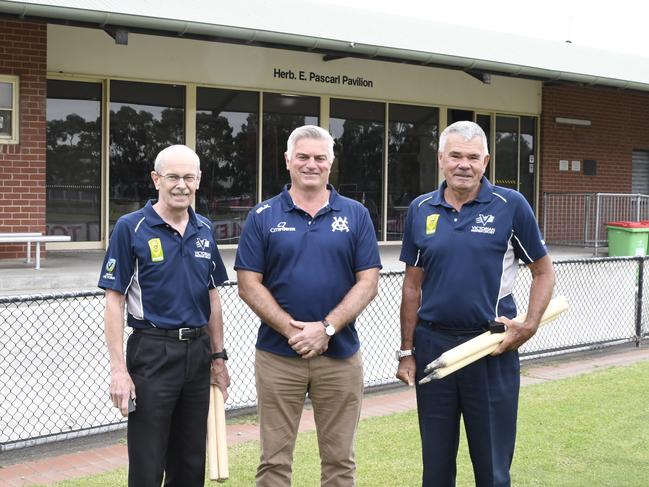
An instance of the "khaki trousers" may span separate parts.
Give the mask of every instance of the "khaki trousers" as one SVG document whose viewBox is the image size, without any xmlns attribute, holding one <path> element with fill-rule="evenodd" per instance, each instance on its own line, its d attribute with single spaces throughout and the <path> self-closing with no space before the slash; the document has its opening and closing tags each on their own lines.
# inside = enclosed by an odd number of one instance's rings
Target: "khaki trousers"
<svg viewBox="0 0 649 487">
<path fill-rule="evenodd" d="M 257 487 L 278 487 L 291 485 L 291 468 L 296 437 L 306 395 L 311 399 L 316 426 L 321 465 L 321 487 L 347 487 L 355 485 L 355 467 L 354 442 L 361 409 L 363 386 L 362 358 L 360 351 L 348 358 L 339 359 L 320 356 L 307 360 L 297 357 L 288 357 L 263 351 L 257 349 L 255 367 L 261 447 L 260 463 L 257 470 L 256 483 Z"/>
</svg>

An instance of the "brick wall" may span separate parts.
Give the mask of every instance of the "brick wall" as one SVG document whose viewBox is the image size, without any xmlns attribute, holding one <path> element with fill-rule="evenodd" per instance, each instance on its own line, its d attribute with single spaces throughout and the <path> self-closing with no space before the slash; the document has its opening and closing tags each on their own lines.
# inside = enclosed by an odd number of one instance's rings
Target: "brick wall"
<svg viewBox="0 0 649 487">
<path fill-rule="evenodd" d="M 543 92 L 541 131 L 541 155 L 542 161 L 541 192 L 631 192 L 631 158 L 633 149 L 649 150 L 649 92 L 634 92 L 601 87 L 545 86 Z M 593 124 L 589 127 L 582 127 L 556 124 L 555 117 L 589 119 Z M 559 159 L 582 160 L 581 172 L 559 171 Z M 583 174 L 583 159 L 593 159 L 597 161 L 597 176 L 587 176 Z"/>
<path fill-rule="evenodd" d="M 19 145 L 0 144 L 0 232 L 45 232 L 45 138 L 47 30 L 45 24 L 26 22 L 0 20 L 0 74 L 19 76 L 20 106 L 20 124 Z M 12 244 L 0 244 L 0 258 L 10 258 L 25 257 L 24 245 Z"/>
<path fill-rule="evenodd" d="M 579 192 L 592 193 L 601 192 L 630 193 L 632 188 L 632 150 L 649 150 L 649 92 L 638 92 L 602 87 L 556 86 L 544 86 L 541 123 L 541 174 L 540 185 L 541 195 L 545 192 Z M 549 216 L 546 238 L 551 242 L 559 236 L 572 232 L 577 240 L 583 237 L 585 207 L 576 200 L 572 200 L 553 218 Z M 586 119 L 593 123 L 590 127 L 571 126 L 555 123 L 555 117 Z M 561 159 L 582 161 L 580 172 L 559 171 L 559 163 Z M 585 159 L 597 160 L 596 176 L 584 175 L 582 163 Z M 543 201 L 541 197 L 539 215 L 543 215 Z M 548 204 L 549 213 L 553 213 Z"/>
</svg>

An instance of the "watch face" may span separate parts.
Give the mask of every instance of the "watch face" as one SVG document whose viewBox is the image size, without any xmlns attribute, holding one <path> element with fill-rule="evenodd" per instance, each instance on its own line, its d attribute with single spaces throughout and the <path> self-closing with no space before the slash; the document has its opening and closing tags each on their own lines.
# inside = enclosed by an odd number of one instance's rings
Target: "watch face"
<svg viewBox="0 0 649 487">
<path fill-rule="evenodd" d="M 398 361 L 405 357 L 412 356 L 412 350 L 397 350 L 396 353 L 396 357 Z"/>
<path fill-rule="evenodd" d="M 328 336 L 332 336 L 334 335 L 336 330 L 335 329 L 332 325 L 328 325 L 325 329 L 325 331 Z"/>
</svg>

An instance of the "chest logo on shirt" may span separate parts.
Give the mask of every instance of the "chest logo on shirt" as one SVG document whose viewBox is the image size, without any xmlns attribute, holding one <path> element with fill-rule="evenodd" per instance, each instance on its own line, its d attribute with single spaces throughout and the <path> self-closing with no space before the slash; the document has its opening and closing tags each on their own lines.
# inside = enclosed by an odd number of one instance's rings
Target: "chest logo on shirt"
<svg viewBox="0 0 649 487">
<path fill-rule="evenodd" d="M 426 235 L 434 234 L 435 233 L 439 218 L 439 214 L 432 214 L 427 216 L 426 223 Z"/>
<path fill-rule="evenodd" d="M 147 241 L 150 249 L 151 257 L 152 262 L 160 262 L 164 260 L 164 255 L 162 246 L 160 238 L 154 238 Z"/>
<path fill-rule="evenodd" d="M 281 221 L 274 227 L 270 228 L 270 232 L 272 233 L 281 232 L 295 232 L 297 228 L 293 227 L 287 227 L 287 222 L 285 221 Z"/>
<path fill-rule="evenodd" d="M 210 243 L 208 239 L 204 239 L 198 238 L 196 240 L 196 247 L 202 250 L 205 250 L 209 248 L 210 247 Z"/>
<path fill-rule="evenodd" d="M 333 232 L 338 231 L 343 232 L 347 232 L 351 231 L 349 229 L 347 217 L 335 217 L 334 215 L 333 220 L 331 227 Z"/>
<path fill-rule="evenodd" d="M 479 225 L 473 225 L 470 231 L 473 233 L 481 233 L 493 235 L 495 233 L 496 229 L 490 226 L 495 220 L 494 215 L 488 215 L 480 214 L 476 217 L 475 222 Z"/>
<path fill-rule="evenodd" d="M 211 254 L 208 249 L 210 248 L 210 243 L 208 239 L 196 238 L 196 247 L 201 250 L 195 250 L 195 257 L 200 258 L 211 259 Z"/>
</svg>

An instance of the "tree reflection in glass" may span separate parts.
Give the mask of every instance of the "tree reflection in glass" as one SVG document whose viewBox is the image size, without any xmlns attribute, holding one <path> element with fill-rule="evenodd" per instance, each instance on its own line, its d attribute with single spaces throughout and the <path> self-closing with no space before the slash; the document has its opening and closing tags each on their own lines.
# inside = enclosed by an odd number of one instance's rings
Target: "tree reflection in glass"
<svg viewBox="0 0 649 487">
<path fill-rule="evenodd" d="M 185 88 L 181 86 L 119 81 L 111 81 L 110 123 L 110 144 L 109 148 L 110 170 L 109 194 L 110 198 L 110 228 L 121 215 L 134 211 L 146 204 L 147 200 L 157 197 L 150 175 L 154 165 L 155 158 L 160 151 L 171 144 L 184 144 L 184 108 Z"/>
<path fill-rule="evenodd" d="M 254 92 L 205 88 L 197 88 L 196 136 L 196 151 L 200 158 L 202 174 L 200 187 L 197 193 L 196 209 L 213 222 L 215 237 L 219 243 L 232 244 L 237 242 L 248 212 L 256 202 L 258 119 L 258 94 Z"/>
<path fill-rule="evenodd" d="M 267 199 L 279 193 L 285 184 L 289 182 L 289 174 L 287 170 L 284 155 L 289 134 L 296 128 L 305 125 L 319 125 L 319 107 L 320 101 L 318 97 L 271 93 L 264 93 L 263 104 L 264 109 L 263 120 L 263 137 L 262 141 L 263 167 L 262 199 Z"/>
<path fill-rule="evenodd" d="M 432 191 L 437 188 L 437 157 L 439 108 L 393 104 L 389 105 L 388 145 L 388 191 L 387 214 L 387 240 L 402 240 L 403 228 L 408 207 L 411 201 L 418 195 Z"/>
<path fill-rule="evenodd" d="M 381 103 L 338 99 L 332 99 L 330 109 L 330 131 L 335 141 L 334 149 L 335 159 L 331 174 L 330 180 L 342 195 L 355 199 L 367 207 L 378 237 L 381 233 L 383 160 L 385 105 Z"/>
<path fill-rule="evenodd" d="M 73 241 L 100 241 L 101 195 L 100 189 L 101 171 L 101 84 L 55 80 L 48 80 L 47 86 L 46 139 L 46 212 L 47 234 L 70 235 Z"/>
</svg>

